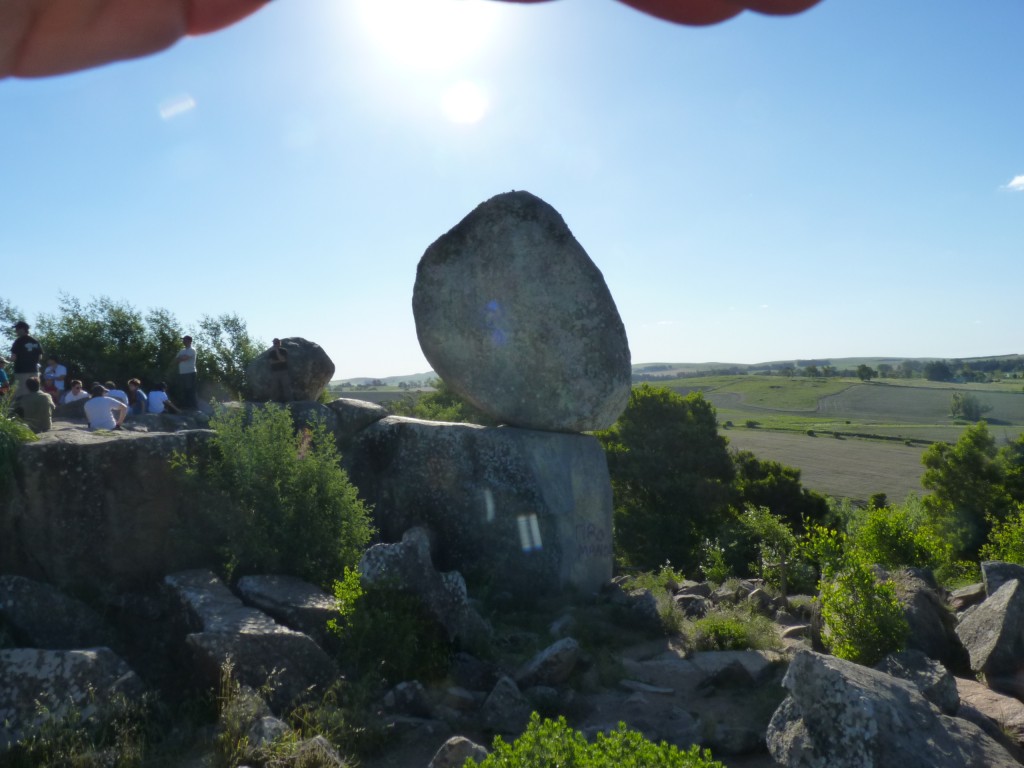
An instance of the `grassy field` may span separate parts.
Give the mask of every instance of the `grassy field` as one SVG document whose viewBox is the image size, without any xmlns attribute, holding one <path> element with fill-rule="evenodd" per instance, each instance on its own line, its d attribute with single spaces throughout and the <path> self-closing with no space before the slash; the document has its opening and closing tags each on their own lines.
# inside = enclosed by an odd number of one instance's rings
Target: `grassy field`
<svg viewBox="0 0 1024 768">
<path fill-rule="evenodd" d="M 683 394 L 698 390 L 717 408 L 719 422 L 734 448 L 750 450 L 760 457 L 801 469 L 805 486 L 829 495 L 864 502 L 872 493 L 881 492 L 898 501 L 910 492 L 922 493 L 920 456 L 928 445 L 937 441 L 955 442 L 968 423 L 950 418 L 950 404 L 954 391 L 969 392 L 990 409 L 986 416 L 991 431 L 999 442 L 1016 440 L 1024 430 L 1024 394 L 1019 380 L 986 384 L 960 385 L 919 380 L 888 380 L 865 383 L 855 379 L 817 379 L 746 375 L 678 379 L 664 384 Z"/>
<path fill-rule="evenodd" d="M 890 500 L 901 501 L 910 493 L 924 494 L 920 481 L 923 470 L 921 456 L 924 446 L 907 446 L 902 443 L 885 443 L 874 440 L 851 438 L 837 439 L 827 435 L 812 437 L 802 433 L 780 432 L 741 428 L 729 430 L 723 433 L 729 440 L 731 448 L 748 450 L 763 459 L 775 460 L 801 470 L 801 480 L 806 487 L 834 497 L 865 501 L 874 493 L 885 492 Z"/>
<path fill-rule="evenodd" d="M 1024 432 L 1024 393 L 1021 380 L 961 385 L 926 381 L 889 379 L 864 383 L 857 379 L 786 377 L 748 374 L 732 376 L 711 376 L 656 382 L 652 386 L 666 386 L 682 394 L 700 390 L 715 407 L 722 430 L 733 448 L 749 450 L 762 459 L 773 460 L 800 469 L 805 486 L 828 495 L 864 503 L 872 493 L 885 492 L 891 500 L 902 500 L 909 492 L 924 493 L 920 485 L 922 452 L 934 441 L 955 442 L 968 423 L 951 419 L 949 412 L 954 391 L 969 392 L 991 409 L 986 415 L 990 430 L 1000 443 L 1015 440 Z M 404 397 L 408 392 L 393 385 L 369 389 L 334 391 L 335 396 L 364 399 L 379 402 Z"/>
</svg>

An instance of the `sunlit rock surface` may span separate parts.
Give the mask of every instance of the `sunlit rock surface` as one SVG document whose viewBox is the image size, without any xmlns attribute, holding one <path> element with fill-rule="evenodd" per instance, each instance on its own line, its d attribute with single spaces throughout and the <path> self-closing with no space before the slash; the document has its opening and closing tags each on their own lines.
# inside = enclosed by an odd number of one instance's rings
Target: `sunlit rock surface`
<svg viewBox="0 0 1024 768">
<path fill-rule="evenodd" d="M 530 193 L 519 191 L 498 195 L 483 203 L 428 248 L 419 263 L 413 298 L 413 310 L 421 348 L 436 372 L 454 390 L 499 422 L 530 429 L 578 432 L 610 428 L 629 401 L 631 362 L 625 329 L 603 277 L 556 210 Z"/>
</svg>

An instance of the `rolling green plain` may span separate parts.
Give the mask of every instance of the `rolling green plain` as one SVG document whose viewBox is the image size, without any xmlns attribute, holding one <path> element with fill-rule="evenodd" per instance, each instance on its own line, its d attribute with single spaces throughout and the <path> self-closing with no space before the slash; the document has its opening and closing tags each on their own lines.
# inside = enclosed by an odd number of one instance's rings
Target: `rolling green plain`
<svg viewBox="0 0 1024 768">
<path fill-rule="evenodd" d="M 1010 379 L 989 383 L 954 384 L 915 379 L 886 379 L 863 382 L 855 378 L 791 377 L 751 374 L 691 377 L 651 382 L 652 386 L 664 386 L 682 394 L 699 390 L 715 406 L 721 433 L 735 450 L 750 450 L 761 459 L 777 461 L 801 470 L 803 485 L 821 493 L 862 503 L 875 493 L 886 493 L 891 501 L 901 501 L 910 493 L 923 494 L 921 455 L 935 441 L 955 442 L 969 422 L 951 419 L 950 408 L 953 392 L 970 392 L 989 411 L 984 415 L 991 431 L 999 444 L 1017 439 L 1024 430 L 1024 379 Z M 362 399 L 381 403 L 415 394 L 394 385 L 369 388 L 331 389 L 334 396 Z"/>
<path fill-rule="evenodd" d="M 859 379 L 786 377 L 748 374 L 744 375 L 690 378 L 656 382 L 682 394 L 699 390 L 716 407 L 721 434 L 729 439 L 731 448 L 749 450 L 762 459 L 778 461 L 801 470 L 804 486 L 828 495 L 864 503 L 872 493 L 885 492 L 892 501 L 900 501 L 909 493 L 923 494 L 921 453 L 935 441 L 955 442 L 969 422 L 952 420 L 949 409 L 954 391 L 969 392 L 990 410 L 984 415 L 997 442 L 1015 440 L 1024 430 L 1024 381 L 1015 379 L 985 384 L 952 384 L 913 379 L 888 379 L 862 383 Z"/>
</svg>

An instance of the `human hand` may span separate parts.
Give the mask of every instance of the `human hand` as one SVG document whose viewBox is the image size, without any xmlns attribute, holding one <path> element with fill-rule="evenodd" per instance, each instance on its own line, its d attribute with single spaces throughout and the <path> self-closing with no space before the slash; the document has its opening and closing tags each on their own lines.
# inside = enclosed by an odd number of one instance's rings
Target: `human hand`
<svg viewBox="0 0 1024 768">
<path fill-rule="evenodd" d="M 37 77 L 65 73 L 114 61 L 139 57 L 165 49 L 184 36 L 203 34 L 231 25 L 265 5 L 265 0 L 0 0 L 0 79 L 10 76 Z"/>
<path fill-rule="evenodd" d="M 168 48 L 183 36 L 205 34 L 231 25 L 263 7 L 270 0 L 0 0 L 0 77 L 39 77 L 66 73 L 115 61 L 140 57 Z M 745 10 L 774 15 L 796 14 L 814 5 L 820 0 L 619 0 L 627 5 L 662 19 L 688 25 L 713 24 L 733 17 Z M 548 0 L 503 0 L 526 4 Z"/>
</svg>

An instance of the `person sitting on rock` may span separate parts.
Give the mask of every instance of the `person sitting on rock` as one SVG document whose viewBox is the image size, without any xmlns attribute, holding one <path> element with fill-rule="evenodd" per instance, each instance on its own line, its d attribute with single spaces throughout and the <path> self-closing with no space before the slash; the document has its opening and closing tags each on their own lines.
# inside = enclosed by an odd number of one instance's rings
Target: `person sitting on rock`
<svg viewBox="0 0 1024 768">
<path fill-rule="evenodd" d="M 82 381 L 75 379 L 70 382 L 70 388 L 65 394 L 61 404 L 65 405 L 69 405 L 77 401 L 89 398 L 89 394 L 84 390 Z"/>
<path fill-rule="evenodd" d="M 166 393 L 167 385 L 165 382 L 160 382 L 149 392 L 147 404 L 149 413 L 159 414 L 164 412 L 171 413 L 179 413 L 180 409 L 171 401 Z"/>
<path fill-rule="evenodd" d="M 108 391 L 106 387 L 98 383 L 94 383 L 90 389 L 91 397 L 84 405 L 84 412 L 88 422 L 90 430 L 118 430 L 127 414 L 127 407 L 123 402 L 107 396 Z"/>
<path fill-rule="evenodd" d="M 27 391 L 16 403 L 15 412 L 33 432 L 38 433 L 50 430 L 52 426 L 52 417 L 55 407 L 51 396 L 40 389 L 40 380 L 36 377 L 30 377 L 24 381 Z"/>
<path fill-rule="evenodd" d="M 130 402 L 128 394 L 123 390 L 119 389 L 113 381 L 106 381 L 103 386 L 108 390 L 107 396 L 120 401 L 125 404 L 126 407 L 130 407 Z"/>
<path fill-rule="evenodd" d="M 288 360 L 288 350 L 283 347 L 280 338 L 273 338 L 272 347 L 268 353 L 270 361 L 270 387 L 273 398 L 277 401 L 283 403 L 289 402 L 293 399 Z"/>
<path fill-rule="evenodd" d="M 141 381 L 137 378 L 132 378 L 127 382 L 129 399 L 129 411 L 131 415 L 137 416 L 145 414 L 147 410 L 147 396 L 141 387 Z"/>
</svg>

